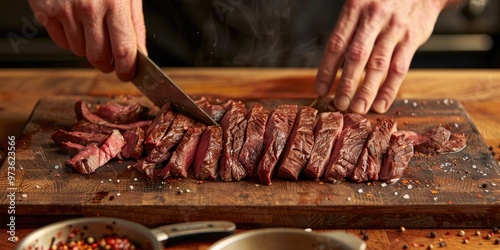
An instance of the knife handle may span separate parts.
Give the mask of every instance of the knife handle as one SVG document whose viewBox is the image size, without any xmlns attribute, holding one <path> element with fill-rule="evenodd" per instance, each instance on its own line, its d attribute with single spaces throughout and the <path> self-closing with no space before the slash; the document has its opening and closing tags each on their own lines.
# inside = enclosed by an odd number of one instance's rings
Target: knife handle
<svg viewBox="0 0 500 250">
<path fill-rule="evenodd" d="M 193 239 L 197 240 L 201 239 L 214 238 L 221 238 L 230 235 L 234 233 L 236 229 L 236 225 L 234 223 L 227 221 L 199 221 L 195 222 L 189 222 L 166 225 L 155 228 L 150 230 L 156 237 L 158 241 L 162 242 L 167 241 L 170 245 L 172 240 L 179 241 L 183 241 L 188 239 L 192 240 Z"/>
</svg>

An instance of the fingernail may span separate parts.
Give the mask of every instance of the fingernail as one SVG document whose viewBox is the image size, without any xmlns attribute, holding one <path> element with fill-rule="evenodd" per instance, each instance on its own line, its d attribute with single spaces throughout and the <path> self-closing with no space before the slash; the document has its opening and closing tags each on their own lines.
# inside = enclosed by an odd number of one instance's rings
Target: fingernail
<svg viewBox="0 0 500 250">
<path fill-rule="evenodd" d="M 375 101 L 372 107 L 373 107 L 373 110 L 378 113 L 385 113 L 387 110 L 387 102 L 384 100 L 378 100 L 380 101 Z"/>
<path fill-rule="evenodd" d="M 361 99 L 356 99 L 351 106 L 351 110 L 356 113 L 363 114 L 365 113 L 366 107 L 366 103 L 365 101 Z"/>
<path fill-rule="evenodd" d="M 346 111 L 348 108 L 350 103 L 350 99 L 348 97 L 344 96 L 339 96 L 341 97 L 335 98 L 335 104 L 336 108 L 340 110 L 341 111 Z"/>
<path fill-rule="evenodd" d="M 322 97 L 328 95 L 328 91 L 329 91 L 327 87 L 327 83 L 323 82 L 319 82 L 318 84 L 317 82 L 316 90 L 318 95 Z"/>
</svg>

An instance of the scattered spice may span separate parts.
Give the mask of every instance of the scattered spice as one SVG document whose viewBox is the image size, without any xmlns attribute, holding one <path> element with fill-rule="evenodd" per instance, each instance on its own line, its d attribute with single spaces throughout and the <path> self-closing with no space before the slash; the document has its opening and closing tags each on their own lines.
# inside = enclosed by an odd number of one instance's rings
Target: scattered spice
<svg viewBox="0 0 500 250">
<path fill-rule="evenodd" d="M 408 249 L 408 245 L 404 244 L 402 248 L 403 249 Z"/>
<path fill-rule="evenodd" d="M 500 243 L 500 239 L 495 239 L 495 240 L 494 244 L 497 245 L 499 245 Z"/>
<path fill-rule="evenodd" d="M 369 239 L 369 235 L 366 233 L 365 232 L 362 236 L 362 239 L 366 241 L 367 240 Z"/>
<path fill-rule="evenodd" d="M 429 244 L 427 248 L 429 250 L 435 249 L 433 248 L 435 247 L 431 244 Z"/>
<path fill-rule="evenodd" d="M 458 236 L 464 236 L 465 234 L 466 233 L 462 230 L 460 230 L 458 234 L 460 235 Z"/>
<path fill-rule="evenodd" d="M 429 237 L 432 238 L 436 238 L 437 234 L 436 232 L 432 231 L 431 233 L 430 231 Z"/>
<path fill-rule="evenodd" d="M 470 241 L 466 238 L 462 240 L 464 241 L 461 243 L 465 244 L 468 244 L 469 242 Z"/>
<path fill-rule="evenodd" d="M 441 247 L 443 247 L 447 246 L 446 242 L 442 241 L 439 243 L 440 248 Z"/>
<path fill-rule="evenodd" d="M 475 236 L 480 236 L 481 234 L 481 232 L 480 231 L 476 231 L 475 234 Z"/>
<path fill-rule="evenodd" d="M 482 186 L 482 188 L 487 188 L 488 186 L 488 184 L 487 183 L 483 183 Z"/>
<path fill-rule="evenodd" d="M 490 145 L 489 148 L 490 152 L 491 151 L 494 149 L 493 146 Z"/>
<path fill-rule="evenodd" d="M 491 239 L 492 235 L 493 234 L 489 233 L 483 238 L 487 239 Z"/>
<path fill-rule="evenodd" d="M 494 234 L 498 234 L 499 232 L 499 228 L 498 227 L 494 227 L 493 226 L 492 231 Z"/>
<path fill-rule="evenodd" d="M 405 227 L 400 227 L 400 232 L 405 232 L 406 228 L 405 230 Z"/>
</svg>

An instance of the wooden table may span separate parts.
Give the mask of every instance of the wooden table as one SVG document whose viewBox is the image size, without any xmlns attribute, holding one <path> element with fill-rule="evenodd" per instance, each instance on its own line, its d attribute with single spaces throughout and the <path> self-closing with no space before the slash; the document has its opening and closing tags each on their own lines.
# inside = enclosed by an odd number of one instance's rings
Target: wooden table
<svg viewBox="0 0 500 250">
<path fill-rule="evenodd" d="M 39 69 L 41 70 L 0 70 L 0 143 L 5 150 L 9 136 L 21 137 L 22 129 L 39 98 L 56 95 L 92 95 L 96 96 L 123 95 L 140 95 L 139 91 L 130 83 L 120 83 L 113 74 L 101 74 L 94 70 Z M 460 100 L 488 146 L 489 145 L 500 154 L 500 76 L 500 71 L 494 70 L 413 70 L 408 75 L 398 95 L 400 99 L 453 98 Z M 165 69 L 169 74 L 188 93 L 194 95 L 204 95 L 209 94 L 220 95 L 222 89 L 225 96 L 236 98 L 252 97 L 263 98 L 283 97 L 290 98 L 314 98 L 313 84 L 315 75 L 315 69 L 215 69 L 200 68 L 196 69 Z M 364 230 L 369 236 L 367 249 L 403 249 L 404 244 L 410 249 L 425 249 L 431 244 L 438 248 L 440 238 L 447 244 L 449 249 L 491 249 L 496 239 L 500 239 L 498 234 L 489 239 L 483 237 L 492 231 L 491 225 L 485 225 L 485 228 L 465 229 L 465 236 L 458 236 L 459 229 L 409 229 L 403 232 L 398 229 Z M 211 242 L 197 242 L 169 247 L 169 249 L 206 249 Z M 8 236 L 3 229 L 0 241 L 0 249 L 12 248 L 13 244 L 7 240 Z M 16 228 L 16 235 L 20 238 L 32 231 L 32 228 Z M 361 237 L 359 228 L 347 230 Z M 428 237 L 431 231 L 436 231 L 437 238 Z M 1 215 L 7 215 L 7 208 L 2 208 Z M 476 231 L 480 232 L 482 236 L 475 236 Z M 468 239 L 468 244 L 463 243 Z"/>
</svg>

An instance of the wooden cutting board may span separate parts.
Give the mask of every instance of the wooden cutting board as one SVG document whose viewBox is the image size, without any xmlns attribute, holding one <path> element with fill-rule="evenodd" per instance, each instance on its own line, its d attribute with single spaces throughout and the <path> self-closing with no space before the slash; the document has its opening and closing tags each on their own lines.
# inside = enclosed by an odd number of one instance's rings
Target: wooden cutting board
<svg viewBox="0 0 500 250">
<path fill-rule="evenodd" d="M 402 226 L 409 228 L 444 227 L 488 227 L 500 225 L 500 174 L 499 167 L 462 105 L 457 100 L 397 100 L 385 116 L 394 117 L 398 122 L 398 129 L 423 132 L 438 125 L 449 125 L 454 132 L 465 133 L 467 137 L 467 147 L 458 153 L 435 156 L 414 155 L 402 179 L 395 183 L 386 185 L 380 182 L 363 183 L 359 184 L 347 181 L 335 184 L 304 179 L 297 181 L 275 179 L 271 186 L 261 185 L 255 180 L 243 180 L 239 182 L 206 181 L 199 183 L 194 178 L 178 179 L 170 181 L 149 181 L 131 166 L 135 162 L 114 160 L 90 175 L 81 175 L 65 164 L 69 156 L 62 154 L 49 137 L 58 129 L 69 129 L 75 120 L 73 106 L 76 100 L 103 101 L 103 98 L 96 98 L 73 96 L 59 96 L 40 100 L 25 128 L 23 137 L 16 140 L 16 170 L 7 169 L 8 160 L 1 168 L 0 186 L 5 190 L 15 193 L 16 222 L 18 226 L 38 226 L 69 217 L 88 216 L 110 216 L 132 220 L 151 227 L 168 223 L 201 220 L 232 220 L 241 228 L 268 227 L 280 226 L 310 228 L 398 228 Z M 308 105 L 313 101 L 309 99 L 275 99 L 271 100 L 258 100 L 269 108 L 282 103 Z M 12 205 L 8 196 L 4 195 L 0 198 L 1 207 Z M 15 182 L 10 185 L 7 177 L 9 171 L 15 173 Z M 368 118 L 373 121 L 381 115 L 369 114 Z M 6 216 L 1 216 L 1 223 L 8 223 Z M 255 100 L 246 100 L 249 105 Z"/>
</svg>

